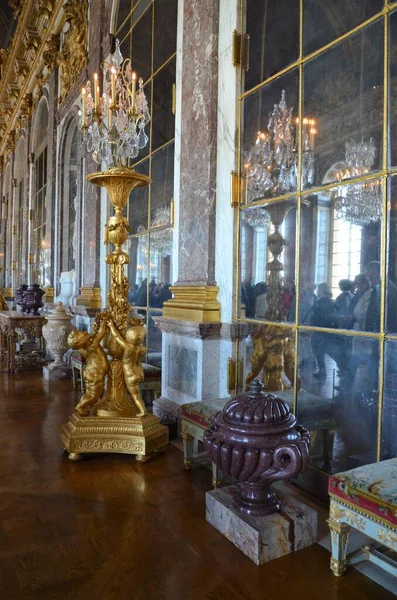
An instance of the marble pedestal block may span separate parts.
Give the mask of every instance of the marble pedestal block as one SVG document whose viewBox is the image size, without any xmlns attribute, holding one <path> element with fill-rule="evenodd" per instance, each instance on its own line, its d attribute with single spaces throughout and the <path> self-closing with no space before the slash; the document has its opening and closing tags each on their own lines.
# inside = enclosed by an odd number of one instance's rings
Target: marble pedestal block
<svg viewBox="0 0 397 600">
<path fill-rule="evenodd" d="M 232 495 L 237 486 L 232 485 L 214 490 L 206 493 L 206 520 L 238 548 L 249 558 L 258 565 L 268 562 L 311 545 L 317 541 L 317 511 L 292 495 L 276 490 L 282 503 L 281 512 L 263 517 L 252 517 L 242 514 L 234 507 Z"/>
<path fill-rule="evenodd" d="M 70 366 L 66 364 L 61 366 L 58 365 L 52 368 L 51 369 L 51 363 L 47 366 L 43 367 L 43 377 L 45 381 L 55 381 L 71 379 L 72 375 L 71 368 Z"/>
</svg>

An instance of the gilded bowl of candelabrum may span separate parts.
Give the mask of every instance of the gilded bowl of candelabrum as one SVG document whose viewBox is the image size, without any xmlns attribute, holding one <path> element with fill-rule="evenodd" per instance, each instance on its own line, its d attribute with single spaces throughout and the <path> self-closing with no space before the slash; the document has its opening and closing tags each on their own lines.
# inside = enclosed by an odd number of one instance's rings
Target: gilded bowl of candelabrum
<svg viewBox="0 0 397 600">
<path fill-rule="evenodd" d="M 267 515 L 279 511 L 282 504 L 276 494 L 270 487 L 273 482 L 284 479 L 289 479 L 298 475 L 308 463 L 310 435 L 308 431 L 297 423 L 286 402 L 273 394 L 264 392 L 262 383 L 257 378 L 251 383 L 249 392 L 237 396 L 228 402 L 220 413 L 216 416 L 214 424 L 204 433 L 203 442 L 210 459 L 225 473 L 230 475 L 238 480 L 233 502 L 240 512 L 253 516 Z"/>
<path fill-rule="evenodd" d="M 107 232 L 108 230 L 108 241 L 112 244 L 118 247 L 122 246 L 127 239 L 130 229 L 126 218 L 122 217 L 114 216 L 109 218 Z"/>
</svg>

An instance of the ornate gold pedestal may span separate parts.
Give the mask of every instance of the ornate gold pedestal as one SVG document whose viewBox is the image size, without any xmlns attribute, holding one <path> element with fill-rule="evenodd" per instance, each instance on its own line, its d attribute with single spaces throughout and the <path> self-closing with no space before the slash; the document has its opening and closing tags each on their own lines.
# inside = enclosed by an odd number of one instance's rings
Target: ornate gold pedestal
<svg viewBox="0 0 397 600">
<path fill-rule="evenodd" d="M 158 418 L 152 415 L 146 415 L 142 417 L 131 418 L 125 417 L 102 417 L 96 416 L 84 417 L 74 413 L 67 424 L 63 425 L 61 429 L 61 441 L 64 449 L 68 451 L 70 460 L 79 460 L 84 453 L 112 453 L 135 454 L 138 461 L 144 462 L 148 460 L 152 454 L 164 450 L 168 443 L 168 428 L 160 424 Z"/>
<path fill-rule="evenodd" d="M 106 452 L 135 454 L 138 460 L 143 462 L 149 459 L 151 454 L 163 450 L 168 442 L 168 428 L 160 424 L 160 418 L 147 414 L 140 395 L 139 384 L 145 379 L 141 361 L 146 352 L 143 342 L 145 334 L 142 322 L 129 316 L 131 308 L 127 301 L 129 283 L 123 268 L 129 263 L 129 257 L 121 248 L 128 237 L 129 226 L 123 210 L 128 201 L 130 193 L 135 187 L 149 185 L 150 179 L 127 168 L 117 167 L 104 172 L 95 173 L 87 177 L 89 181 L 106 188 L 115 211 L 108 221 L 106 241 L 114 245 L 114 250 L 106 256 L 106 262 L 110 266 L 111 288 L 108 294 L 108 308 L 98 314 L 91 334 L 74 330 L 68 338 L 70 346 L 81 353 L 85 360 L 83 375 L 85 391 L 68 423 L 61 427 L 61 441 L 71 460 L 78 460 L 83 453 L 101 453 Z M 107 357 L 101 344 L 102 339 Z"/>
</svg>

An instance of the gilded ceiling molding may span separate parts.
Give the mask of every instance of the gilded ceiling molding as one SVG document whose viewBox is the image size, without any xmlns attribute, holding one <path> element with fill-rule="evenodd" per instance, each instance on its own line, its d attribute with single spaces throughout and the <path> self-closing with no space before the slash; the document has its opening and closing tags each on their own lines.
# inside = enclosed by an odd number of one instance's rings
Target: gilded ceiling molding
<svg viewBox="0 0 397 600">
<path fill-rule="evenodd" d="M 9 46 L 6 50 L 0 50 L 0 156 L 6 156 L 12 152 L 24 122 L 31 117 L 33 107 L 40 97 L 45 84 L 51 72 L 56 65 L 53 60 L 48 60 L 49 49 L 55 44 L 54 39 L 58 37 L 58 46 L 55 53 L 55 61 L 59 54 L 59 35 L 62 30 L 67 19 L 67 9 L 64 10 L 65 0 L 11 0 L 10 4 L 17 22 L 16 29 Z M 73 0 L 72 4 L 78 4 L 87 6 L 87 0 Z M 44 56 L 48 58 L 46 62 Z"/>
</svg>

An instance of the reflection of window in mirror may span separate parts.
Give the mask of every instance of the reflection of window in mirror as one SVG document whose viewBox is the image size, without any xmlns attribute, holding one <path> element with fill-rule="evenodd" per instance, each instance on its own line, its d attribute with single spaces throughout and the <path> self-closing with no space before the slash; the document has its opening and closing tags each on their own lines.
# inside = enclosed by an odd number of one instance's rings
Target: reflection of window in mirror
<svg viewBox="0 0 397 600">
<path fill-rule="evenodd" d="M 333 232 L 332 255 L 332 288 L 333 298 L 340 294 L 339 283 L 340 279 L 352 279 L 362 271 L 361 264 L 361 249 L 362 227 L 348 222 L 339 217 L 335 209 L 333 210 Z"/>
<path fill-rule="evenodd" d="M 328 281 L 329 269 L 330 234 L 330 209 L 328 204 L 324 205 L 320 205 L 320 194 L 319 196 L 319 205 L 317 211 L 317 226 L 316 247 L 315 256 L 316 260 L 315 271 L 315 282 L 323 282 Z"/>
</svg>

